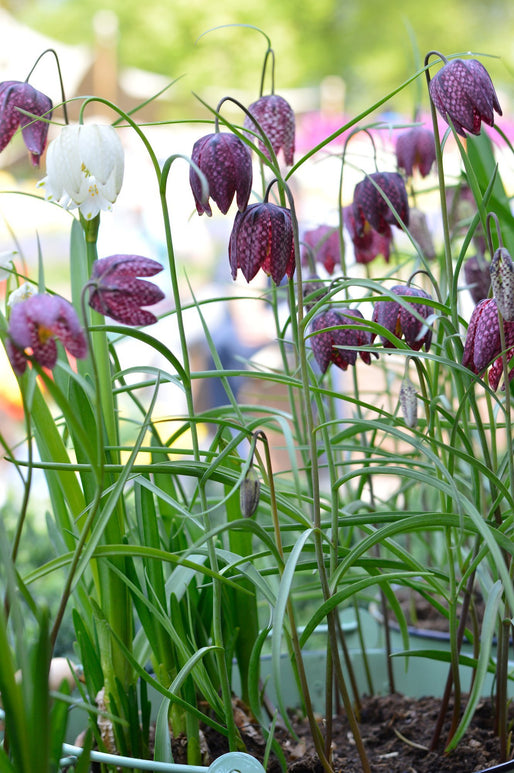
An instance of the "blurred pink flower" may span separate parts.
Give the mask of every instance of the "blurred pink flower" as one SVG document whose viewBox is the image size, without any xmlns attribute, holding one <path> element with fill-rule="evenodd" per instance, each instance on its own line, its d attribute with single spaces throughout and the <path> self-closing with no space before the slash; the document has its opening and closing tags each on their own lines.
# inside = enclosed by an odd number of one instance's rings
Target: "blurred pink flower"
<svg viewBox="0 0 514 773">
<path fill-rule="evenodd" d="M 12 309 L 9 321 L 8 336 L 6 343 L 7 353 L 14 371 L 20 376 L 25 371 L 27 362 L 31 357 L 42 366 L 52 369 L 56 365 L 58 353 L 56 339 L 60 340 L 71 355 L 77 358 L 84 358 L 87 354 L 87 341 L 74 307 L 68 302 L 57 295 L 35 294 L 15 304 Z"/>
</svg>

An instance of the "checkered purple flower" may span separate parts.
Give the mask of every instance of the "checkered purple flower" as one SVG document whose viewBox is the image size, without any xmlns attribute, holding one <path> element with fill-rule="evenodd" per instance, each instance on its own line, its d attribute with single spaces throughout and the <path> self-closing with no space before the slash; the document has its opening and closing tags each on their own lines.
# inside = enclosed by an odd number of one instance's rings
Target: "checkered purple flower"
<svg viewBox="0 0 514 773">
<path fill-rule="evenodd" d="M 270 276 L 276 285 L 280 284 L 286 274 L 291 279 L 295 269 L 294 236 L 290 210 L 271 203 L 264 202 L 249 205 L 244 212 L 237 212 L 229 242 L 229 259 L 233 280 L 237 275 L 237 270 L 240 269 L 248 283 L 255 277 L 260 268 Z"/>
<path fill-rule="evenodd" d="M 426 177 L 429 173 L 432 167 L 436 157 L 434 134 L 431 130 L 421 126 L 416 126 L 399 135 L 396 144 L 396 151 L 397 161 L 399 168 L 403 169 L 408 177 L 412 177 L 414 170 L 418 169 L 422 177 Z"/>
<path fill-rule="evenodd" d="M 339 229 L 336 227 L 325 225 L 321 225 L 316 228 L 306 231 L 303 235 L 303 240 L 307 246 L 303 252 L 302 260 L 304 264 L 308 262 L 306 253 L 309 248 L 312 252 L 315 260 L 323 265 L 328 274 L 332 275 L 337 264 L 340 264 L 341 256 Z"/>
<path fill-rule="evenodd" d="M 373 321 L 379 324 L 391 332 L 399 339 L 403 338 L 410 348 L 416 351 L 420 350 L 423 345 L 427 352 L 431 345 L 432 332 L 422 321 L 415 316 L 403 305 L 396 301 L 390 300 L 381 300 L 375 303 L 373 314 Z M 398 296 L 409 296 L 431 300 L 430 296 L 423 290 L 401 285 L 391 287 L 391 292 Z M 408 304 L 423 318 L 427 319 L 432 313 L 431 307 L 423 303 Z M 384 348 L 395 348 L 395 344 L 384 336 L 380 336 Z M 376 338 L 374 333 L 372 339 Z"/>
<path fill-rule="evenodd" d="M 248 110 L 255 118 L 267 136 L 275 154 L 282 150 L 286 165 L 292 165 L 294 160 L 295 142 L 295 117 L 293 109 L 283 97 L 273 94 L 271 95 L 263 96 L 249 106 Z M 269 160 L 270 154 L 268 149 L 260 137 L 261 133 L 255 122 L 247 115 L 244 121 L 245 128 L 255 133 L 256 137 L 252 134 L 247 134 L 254 143 L 258 138 L 258 147 Z"/>
<path fill-rule="evenodd" d="M 395 214 L 382 194 L 383 193 L 388 199 L 401 221 L 407 226 L 409 222 L 409 209 L 407 193 L 404 181 L 401 175 L 395 172 L 377 173 L 369 175 L 356 185 L 352 204 L 356 235 L 360 237 L 365 233 L 366 223 L 369 223 L 374 230 L 383 235 L 388 234 L 390 225 L 399 225 Z"/>
<path fill-rule="evenodd" d="M 378 233 L 366 220 L 360 234 L 358 234 L 352 206 L 343 207 L 343 212 L 344 222 L 353 243 L 355 259 L 357 263 L 366 264 L 374 260 L 378 255 L 382 255 L 387 263 L 389 262 L 392 239 L 392 232 L 390 227 L 387 223 L 382 234 Z"/>
<path fill-rule="evenodd" d="M 209 188 L 209 197 L 215 202 L 222 213 L 226 214 L 236 193 L 239 212 L 246 208 L 251 192 L 253 175 L 251 154 L 247 147 L 235 134 L 217 132 L 203 137 L 195 142 L 192 153 L 192 159 L 204 174 Z M 189 176 L 191 188 L 193 193 L 197 210 L 200 215 L 205 212 L 209 217 L 213 214 L 208 200 L 204 198 L 200 177 L 191 165 Z"/>
<path fill-rule="evenodd" d="M 322 373 L 326 372 L 331 363 L 345 371 L 349 365 L 356 365 L 357 353 L 368 366 L 372 360 L 370 352 L 344 348 L 349 346 L 354 347 L 369 346 L 371 342 L 371 332 L 365 328 L 363 315 L 356 309 L 345 309 L 344 313 L 330 309 L 317 315 L 312 322 L 312 331 L 316 334 L 311 337 L 311 344 L 315 359 Z M 342 326 L 353 326 L 346 328 Z"/>
<path fill-rule="evenodd" d="M 135 255 L 114 255 L 94 261 L 91 279 L 88 285 L 90 289 L 89 305 L 98 312 L 124 324 L 132 326 L 143 326 L 156 323 L 158 318 L 151 312 L 143 307 L 154 305 L 164 298 L 164 293 L 156 284 L 137 277 L 154 276 L 164 268 L 155 260 Z"/>
<path fill-rule="evenodd" d="M 87 341 L 75 310 L 71 304 L 59 296 L 43 294 L 35 294 L 15 304 L 12 309 L 9 320 L 8 337 L 6 341 L 7 353 L 15 374 L 22 375 L 26 369 L 27 361 L 31 358 L 42 366 L 51 369 L 55 367 L 58 355 L 56 339 L 60 341 L 70 354 L 77 358 L 84 358 L 87 354 Z"/>
<path fill-rule="evenodd" d="M 46 120 L 38 120 L 20 112 L 20 108 L 36 116 L 43 116 L 50 121 L 52 114 L 52 102 L 49 97 L 34 88 L 28 82 L 10 81 L 5 81 L 0 84 L 0 152 L 4 149 L 10 141 L 19 127 L 21 127 L 23 139 L 31 157 L 32 164 L 37 167 L 40 162 L 40 158 L 46 146 L 49 125 Z"/>
<path fill-rule="evenodd" d="M 496 298 L 482 299 L 474 308 L 468 327 L 463 355 L 462 364 L 476 374 L 482 376 L 487 368 L 491 364 L 488 376 L 489 383 L 493 391 L 497 389 L 503 372 L 503 368 L 498 310 Z M 508 360 L 514 355 L 514 322 L 503 321 Z M 514 376 L 514 368 L 509 374 L 509 382 Z"/>
<path fill-rule="evenodd" d="M 490 126 L 494 126 L 494 110 L 501 116 L 502 111 L 492 81 L 487 71 L 480 61 L 473 59 L 467 60 L 455 59 L 446 63 L 429 82 L 429 92 L 434 105 L 445 121 L 451 120 L 457 133 L 465 137 L 467 132 L 476 135 L 480 133 L 482 121 Z"/>
</svg>

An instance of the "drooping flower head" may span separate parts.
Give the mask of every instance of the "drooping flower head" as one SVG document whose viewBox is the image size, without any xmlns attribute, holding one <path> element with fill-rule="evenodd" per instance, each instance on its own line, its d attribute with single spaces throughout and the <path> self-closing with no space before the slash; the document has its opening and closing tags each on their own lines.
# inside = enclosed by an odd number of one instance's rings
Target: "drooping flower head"
<svg viewBox="0 0 514 773">
<path fill-rule="evenodd" d="M 30 154 L 32 163 L 35 167 L 39 166 L 40 158 L 46 147 L 49 123 L 52 115 L 52 100 L 41 92 L 35 89 L 28 82 L 10 81 L 5 81 L 0 84 L 0 152 L 6 147 L 19 127 L 21 127 L 24 142 Z M 20 112 L 20 108 L 36 116 L 44 116 L 44 120 L 38 120 Z"/>
<path fill-rule="evenodd" d="M 467 259 L 464 263 L 463 267 L 465 280 L 472 298 L 475 304 L 487 297 L 488 295 L 491 283 L 490 265 L 483 256 L 476 255 Z"/>
<path fill-rule="evenodd" d="M 124 324 L 135 326 L 143 326 L 157 322 L 156 316 L 144 307 L 153 305 L 164 298 L 164 292 L 154 283 L 137 278 L 143 276 L 153 276 L 163 270 L 162 265 L 155 260 L 135 255 L 114 255 L 96 260 L 93 264 L 91 280 L 88 284 L 90 288 L 89 305 L 98 312 Z"/>
<path fill-rule="evenodd" d="M 434 135 L 432 131 L 422 126 L 416 126 L 400 134 L 396 143 L 396 152 L 398 167 L 404 170 L 408 177 L 412 177 L 415 169 L 418 169 L 422 177 L 426 177 L 429 173 L 435 160 L 436 155 Z"/>
<path fill-rule="evenodd" d="M 503 363 L 501 353 L 500 325 L 496 298 L 487 298 L 480 301 L 474 308 L 468 327 L 463 355 L 462 364 L 476 374 L 482 377 L 488 365 L 492 363 L 488 376 L 489 384 L 493 390 L 497 390 L 503 370 Z M 503 321 L 507 351 L 507 359 L 510 360 L 514 353 L 514 322 Z M 509 382 L 514 377 L 514 368 L 509 374 Z"/>
<path fill-rule="evenodd" d="M 85 220 L 91 220 L 102 210 L 111 210 L 121 189 L 124 170 L 124 154 L 121 142 L 115 129 L 111 125 L 88 124 L 65 125 L 57 138 L 50 143 L 47 154 L 46 163 L 47 176 L 37 184 L 45 187 L 45 198 L 59 202 L 67 209 L 78 208 Z"/>
<path fill-rule="evenodd" d="M 403 179 L 399 173 L 393 172 L 380 173 L 376 172 L 369 175 L 355 186 L 352 208 L 357 236 L 363 236 L 367 222 L 380 234 L 388 234 L 389 225 L 399 225 L 395 213 L 407 227 L 409 221 L 409 209 L 407 193 Z M 395 211 L 390 207 L 382 192 L 391 204 Z"/>
<path fill-rule="evenodd" d="M 476 135 L 480 133 L 482 120 L 489 126 L 494 126 L 494 110 L 501 116 L 502 111 L 492 81 L 487 71 L 480 61 L 473 59 L 467 60 L 456 59 L 446 62 L 429 82 L 429 92 L 436 109 L 447 123 L 450 118 L 457 133 L 465 138 L 467 132 Z"/>
<path fill-rule="evenodd" d="M 266 135 L 276 156 L 282 148 L 286 165 L 292 165 L 294 160 L 295 142 L 295 117 L 293 109 L 283 97 L 273 94 L 271 95 L 263 96 L 249 106 L 248 110 L 255 118 Z M 244 121 L 245 128 L 256 134 L 257 138 L 252 133 L 248 135 L 254 143 L 257 139 L 259 148 L 267 158 L 271 160 L 270 152 L 262 140 L 258 125 L 247 115 Z"/>
<path fill-rule="evenodd" d="M 374 303 L 373 320 L 391 332 L 399 339 L 403 338 L 410 348 L 417 351 L 423 346 L 427 352 L 431 345 L 432 332 L 426 325 L 399 302 L 391 300 L 381 300 Z M 432 299 L 425 291 L 408 286 L 398 285 L 391 288 L 391 292 L 398 296 L 405 296 Z M 433 312 L 428 304 L 416 303 L 408 303 L 422 318 L 427 319 Z M 380 336 L 384 348 L 394 348 L 395 344 L 385 336 Z M 373 341 L 376 334 L 372 334 Z"/>
<path fill-rule="evenodd" d="M 352 206 L 343 207 L 343 212 L 344 222 L 353 243 L 355 259 L 357 263 L 366 264 L 374 260 L 378 255 L 382 255 L 387 263 L 390 257 L 390 251 L 393 235 L 390 227 L 387 223 L 382 234 L 378 233 L 366 220 L 360 234 L 358 234 Z"/>
<path fill-rule="evenodd" d="M 253 175 L 251 154 L 247 147 L 235 134 L 217 132 L 203 137 L 195 142 L 192 153 L 192 159 L 198 166 L 205 176 L 209 187 L 209 196 L 215 202 L 222 213 L 226 214 L 236 193 L 238 210 L 242 211 L 246 208 L 251 192 Z M 197 209 L 200 215 L 205 212 L 209 217 L 213 214 L 208 201 L 204 198 L 200 178 L 192 166 L 190 168 L 189 178 Z"/>
<path fill-rule="evenodd" d="M 77 315 L 72 305 L 58 295 L 36 294 L 14 304 L 10 316 L 6 348 L 13 369 L 19 376 L 25 371 L 28 359 L 31 357 L 42 366 L 52 369 L 56 365 L 58 353 L 56 339 L 60 340 L 69 353 L 76 358 L 84 358 L 87 354 L 87 341 Z"/>
<path fill-rule="evenodd" d="M 237 212 L 229 242 L 229 258 L 232 276 L 235 280 L 239 267 L 248 283 L 251 281 L 260 269 L 271 276 L 276 285 L 280 284 L 286 274 L 291 279 L 295 269 L 294 235 L 290 210 L 268 202 L 264 202 L 249 205 L 244 212 Z"/>
<path fill-rule="evenodd" d="M 307 257 L 307 250 L 309 247 L 316 261 L 322 264 L 329 275 L 332 275 L 336 265 L 340 263 L 341 255 L 339 232 L 338 228 L 326 225 L 321 225 L 316 228 L 304 232 L 303 239 L 307 246 L 303 251 L 302 260 L 305 265 L 308 262 Z"/>
<path fill-rule="evenodd" d="M 349 365 L 355 365 L 358 352 L 363 361 L 369 365 L 371 361 L 371 352 L 347 349 L 348 346 L 354 347 L 369 346 L 371 342 L 371 332 L 365 328 L 363 315 L 356 309 L 345 309 L 344 313 L 330 309 L 317 314 L 312 323 L 312 331 L 316 334 L 311 337 L 311 344 L 315 359 L 322 373 L 326 372 L 331 363 L 345 371 Z M 353 327 L 343 328 L 350 325 Z"/>
</svg>

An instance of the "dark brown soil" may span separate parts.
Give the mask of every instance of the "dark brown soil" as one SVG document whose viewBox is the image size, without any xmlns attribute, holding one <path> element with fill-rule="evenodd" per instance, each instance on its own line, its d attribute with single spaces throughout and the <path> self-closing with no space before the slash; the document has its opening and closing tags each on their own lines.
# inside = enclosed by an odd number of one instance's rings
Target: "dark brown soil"
<svg viewBox="0 0 514 773">
<path fill-rule="evenodd" d="M 478 707 L 471 728 L 455 752 L 445 755 L 443 746 L 436 752 L 429 751 L 440 702 L 433 698 L 410 699 L 398 694 L 363 699 L 360 728 L 372 773 L 476 773 L 500 764 L 499 743 L 493 732 L 493 713 L 490 702 L 485 700 Z M 277 729 L 275 735 L 280 744 L 286 760 L 288 773 L 322 773 L 322 769 L 313 747 L 309 726 L 306 720 L 294 718 L 293 724 L 297 737 L 293 738 L 282 728 Z M 333 770 L 337 773 L 362 773 L 363 768 L 345 716 L 334 717 L 332 753 Z M 249 722 L 240 724 L 248 753 L 262 760 L 265 742 L 255 725 Z M 214 736 L 207 728 L 206 738 L 211 760 L 227 751 L 225 740 Z M 278 773 L 280 766 L 275 756 L 268 763 L 268 773 Z M 442 735 L 443 745 L 447 737 L 448 722 Z M 507 769 L 514 771 L 514 762 Z"/>
</svg>

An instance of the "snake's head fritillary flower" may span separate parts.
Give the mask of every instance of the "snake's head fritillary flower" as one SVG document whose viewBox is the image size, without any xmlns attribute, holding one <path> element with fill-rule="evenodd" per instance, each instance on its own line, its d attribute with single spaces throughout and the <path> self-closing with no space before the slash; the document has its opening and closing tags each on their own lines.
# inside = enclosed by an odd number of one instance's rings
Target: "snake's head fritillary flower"
<svg viewBox="0 0 514 773">
<path fill-rule="evenodd" d="M 407 193 L 404 181 L 401 175 L 395 172 L 377 173 L 369 175 L 355 186 L 352 208 L 357 236 L 363 236 L 367 222 L 380 234 L 387 234 L 389 230 L 389 225 L 398 225 L 397 215 L 406 227 L 409 222 L 409 209 Z"/>
<path fill-rule="evenodd" d="M 366 220 L 360 234 L 358 235 L 352 206 L 343 207 L 343 212 L 344 222 L 353 243 L 355 259 L 357 263 L 366 264 L 374 260 L 378 255 L 382 255 L 387 263 L 389 262 L 392 239 L 392 232 L 390 227 L 387 223 L 383 233 L 378 233 Z"/>
<path fill-rule="evenodd" d="M 364 325 L 365 320 L 360 312 L 355 309 L 346 309 L 343 313 L 330 309 L 317 315 L 312 322 L 312 330 L 314 334 L 311 338 L 311 344 L 315 359 L 322 373 L 326 372 L 331 363 L 345 371 L 349 365 L 355 365 L 358 352 L 361 358 L 366 364 L 370 364 L 371 360 L 370 352 L 345 348 L 349 346 L 354 347 L 369 346 L 371 342 L 371 335 Z"/>
<path fill-rule="evenodd" d="M 295 146 L 295 117 L 293 109 L 283 97 L 274 94 L 261 97 L 249 106 L 248 110 L 256 120 L 266 135 L 276 156 L 282 149 L 285 162 L 288 166 L 293 165 Z M 269 151 L 262 139 L 260 130 L 254 121 L 247 115 L 244 121 L 244 127 L 254 133 L 248 135 L 254 143 L 257 138 L 259 148 L 267 158 L 271 159 Z"/>
<path fill-rule="evenodd" d="M 475 304 L 484 299 L 488 296 L 489 291 L 491 284 L 490 264 L 485 259 L 482 255 L 476 255 L 467 259 L 463 265 L 465 281 L 472 298 Z"/>
<path fill-rule="evenodd" d="M 94 218 L 103 210 L 111 210 L 121 189 L 124 171 L 124 154 L 122 144 L 116 131 L 111 125 L 89 124 L 65 125 L 57 138 L 49 144 L 46 160 L 46 177 L 37 184 L 44 187 L 46 198 L 60 203 L 67 209 L 79 208 L 81 215 L 87 220 Z"/>
<path fill-rule="evenodd" d="M 373 321 L 381 325 L 395 335 L 399 339 L 403 338 L 410 348 L 417 351 L 423 346 L 427 352 L 431 343 L 432 333 L 426 324 L 412 313 L 401 303 L 391 300 L 381 300 L 374 304 Z M 398 285 L 391 288 L 391 292 L 398 296 L 414 297 L 431 300 L 430 296 L 425 291 L 408 286 Z M 407 303 L 425 320 L 433 313 L 429 304 L 417 303 Z M 380 336 L 384 348 L 395 348 L 395 344 L 384 336 Z"/>
<path fill-rule="evenodd" d="M 404 170 L 407 177 L 412 177 L 415 169 L 418 169 L 422 177 L 426 177 L 430 172 L 436 157 L 435 142 L 434 135 L 432 131 L 422 126 L 417 126 L 410 129 L 399 135 L 396 144 L 396 152 L 398 167 Z"/>
<path fill-rule="evenodd" d="M 9 309 L 13 308 L 16 304 L 36 294 L 36 290 L 34 285 L 27 282 L 23 283 L 8 295 L 7 305 Z"/>
<path fill-rule="evenodd" d="M 291 279 L 295 269 L 295 257 L 293 228 L 290 210 L 268 202 L 250 204 L 244 212 L 237 212 L 229 242 L 229 255 L 232 277 L 236 278 L 238 269 L 240 268 L 247 282 L 251 281 L 261 268 L 278 286 L 286 274 Z"/>
<path fill-rule="evenodd" d="M 195 142 L 192 153 L 192 159 L 203 173 L 207 181 L 209 189 L 209 197 L 215 202 L 222 213 L 226 214 L 236 193 L 239 212 L 246 208 L 251 192 L 253 175 L 251 154 L 246 145 L 234 134 L 217 132 L 203 137 Z M 212 212 L 208 199 L 205 200 L 200 177 L 191 165 L 189 176 L 191 188 L 193 193 L 197 210 L 200 215 L 204 213 L 211 217 Z"/>
<path fill-rule="evenodd" d="M 487 71 L 480 61 L 473 59 L 467 60 L 455 59 L 445 63 L 430 81 L 429 86 L 429 92 L 434 105 L 445 121 L 449 118 L 458 134 L 465 137 L 467 132 L 476 135 L 480 133 L 482 121 L 490 126 L 494 126 L 494 110 L 501 116 L 502 111 L 492 81 Z"/>
<path fill-rule="evenodd" d="M 336 265 L 340 264 L 341 256 L 339 228 L 326 225 L 321 225 L 314 229 L 306 231 L 303 235 L 303 240 L 311 251 L 316 261 L 322 264 L 329 275 L 333 274 Z M 301 260 L 307 264 L 306 248 Z"/>
<path fill-rule="evenodd" d="M 0 152 L 5 148 L 19 127 L 21 127 L 23 139 L 31 157 L 32 164 L 37 167 L 46 146 L 49 124 L 52 114 L 52 100 L 41 92 L 32 87 L 29 83 L 16 81 L 5 81 L 0 84 Z M 43 121 L 20 112 L 20 108 L 35 116 L 44 117 Z"/>
<path fill-rule="evenodd" d="M 24 373 L 28 359 L 32 358 L 42 366 L 51 369 L 55 367 L 58 355 L 56 340 L 60 341 L 68 352 L 76 358 L 84 358 L 87 354 L 87 341 L 77 315 L 72 305 L 57 295 L 35 294 L 13 305 L 9 320 L 8 335 L 6 342 L 7 353 L 14 371 L 19 375 Z"/>
<path fill-rule="evenodd" d="M 510 255 L 507 249 L 503 247 L 499 247 L 494 254 L 490 266 L 490 274 L 493 293 L 500 311 L 504 320 L 514 322 L 514 266 Z"/>
<path fill-rule="evenodd" d="M 491 364 L 488 376 L 489 384 L 493 390 L 497 390 L 503 371 L 503 366 L 500 331 L 500 326 L 497 303 L 495 298 L 487 298 L 480 301 L 474 308 L 468 327 L 463 355 L 462 364 L 476 374 L 482 376 L 487 368 Z M 507 359 L 510 360 L 514 353 L 514 322 L 503 321 L 507 354 Z M 514 369 L 509 374 L 509 382 L 514 377 Z"/>
<path fill-rule="evenodd" d="M 153 305 L 164 298 L 164 292 L 156 285 L 139 277 L 154 276 L 163 269 L 162 265 L 153 259 L 135 255 L 114 255 L 96 260 L 93 264 L 91 280 L 88 284 L 90 290 L 89 305 L 98 312 L 124 324 L 132 326 L 143 326 L 156 323 L 158 317 L 144 307 Z"/>
</svg>

